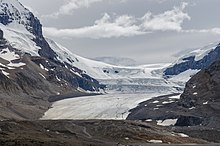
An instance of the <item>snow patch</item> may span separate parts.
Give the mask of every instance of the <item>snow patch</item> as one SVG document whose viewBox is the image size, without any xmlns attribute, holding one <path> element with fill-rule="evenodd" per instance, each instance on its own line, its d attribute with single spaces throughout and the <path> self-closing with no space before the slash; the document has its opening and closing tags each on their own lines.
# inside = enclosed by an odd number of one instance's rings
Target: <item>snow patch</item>
<svg viewBox="0 0 220 146">
<path fill-rule="evenodd" d="M 127 137 L 125 137 L 125 140 L 129 140 L 129 138 Z"/>
<path fill-rule="evenodd" d="M 9 62 L 13 60 L 21 58 L 19 57 L 20 56 L 14 53 L 16 52 L 11 52 L 8 48 L 4 49 L 0 52 L 0 58 L 3 58 L 5 60 L 9 61 Z"/>
<path fill-rule="evenodd" d="M 43 77 L 45 79 L 47 78 L 42 74 L 40 72 L 39 75 Z"/>
<path fill-rule="evenodd" d="M 207 102 L 204 102 L 203 105 L 207 105 L 208 104 L 208 100 Z"/>
<path fill-rule="evenodd" d="M 194 92 L 193 95 L 198 95 L 198 93 L 196 92 Z"/>
<path fill-rule="evenodd" d="M 164 126 L 170 126 L 175 125 L 178 119 L 167 119 L 165 120 L 157 120 L 157 125 Z"/>
<path fill-rule="evenodd" d="M 41 64 L 40 63 L 40 68 L 46 71 L 50 71 L 46 68 Z"/>
<path fill-rule="evenodd" d="M 191 77 L 192 76 L 199 72 L 201 70 L 194 70 L 190 69 L 177 75 L 173 76 L 169 79 L 169 81 L 176 82 L 181 82 L 186 83 Z"/>
<path fill-rule="evenodd" d="M 177 96 L 172 96 L 168 98 L 170 99 L 180 99 L 180 96 L 182 95 L 175 95 Z"/>
<path fill-rule="evenodd" d="M 60 83 L 61 79 L 59 79 L 56 75 L 56 78 Z"/>
<path fill-rule="evenodd" d="M 157 101 L 151 102 L 153 103 L 156 104 L 154 103 L 159 103 L 159 101 L 155 100 Z"/>
<path fill-rule="evenodd" d="M 150 140 L 147 142 L 154 143 L 163 143 L 163 141 L 161 140 Z"/>
<path fill-rule="evenodd" d="M 10 78 L 9 75 L 11 75 L 7 72 L 2 70 L 2 72 L 6 77 Z"/>
<path fill-rule="evenodd" d="M 144 121 L 148 122 L 152 122 L 154 120 L 150 119 L 148 119 Z"/>
<path fill-rule="evenodd" d="M 19 67 L 27 65 L 26 64 L 21 62 L 17 63 L 12 63 L 11 61 L 8 65 L 8 66 L 13 67 Z"/>
<path fill-rule="evenodd" d="M 176 101 L 166 101 L 162 102 L 162 104 L 167 104 L 175 102 Z"/>
<path fill-rule="evenodd" d="M 44 69 L 44 67 L 41 63 L 40 65 L 40 68 L 43 69 Z"/>
<path fill-rule="evenodd" d="M 178 133 L 179 136 L 184 137 L 189 137 L 189 136 L 183 133 Z"/>
<path fill-rule="evenodd" d="M 191 110 L 195 109 L 195 107 L 191 107 L 191 108 L 188 109 Z"/>
</svg>

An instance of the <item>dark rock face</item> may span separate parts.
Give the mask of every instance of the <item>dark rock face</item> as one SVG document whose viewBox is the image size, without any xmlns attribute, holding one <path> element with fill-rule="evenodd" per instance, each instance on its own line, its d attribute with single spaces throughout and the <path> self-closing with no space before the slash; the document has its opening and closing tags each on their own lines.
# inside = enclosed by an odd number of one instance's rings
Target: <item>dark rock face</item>
<svg viewBox="0 0 220 146">
<path fill-rule="evenodd" d="M 2 14 L 1 12 L 0 17 L 0 22 L 5 25 L 9 24 L 11 22 L 13 22 L 9 20 L 10 17 L 9 16 L 4 14 L 5 13 Z"/>
<path fill-rule="evenodd" d="M 203 122 L 202 118 L 196 117 L 184 116 L 180 116 L 177 121 L 175 125 L 176 126 L 194 126 L 199 125 Z"/>
<path fill-rule="evenodd" d="M 38 53 L 39 53 L 40 56 L 47 58 L 51 60 L 53 60 L 53 61 L 58 63 L 56 58 L 57 56 L 57 55 L 51 48 L 47 42 L 44 37 L 39 37 L 37 36 L 33 41 L 41 48 Z"/>
<path fill-rule="evenodd" d="M 4 38 L 4 33 L 0 28 L 0 51 L 3 47 L 4 49 L 6 44 L 7 43 L 5 39 Z"/>
<path fill-rule="evenodd" d="M 220 58 L 220 46 L 217 46 L 215 49 L 210 52 L 200 60 L 196 61 L 195 58 L 195 56 L 191 56 L 183 59 L 183 62 L 179 64 L 175 64 L 175 65 L 171 67 L 166 69 L 164 72 L 164 74 L 168 76 L 171 75 L 177 75 L 185 71 L 190 69 L 197 70 L 204 69 L 211 65 L 214 62 Z"/>
<path fill-rule="evenodd" d="M 216 61 L 216 62 L 206 69 L 201 71 L 190 79 L 189 82 L 187 82 L 184 92 L 181 97 L 180 102 L 184 107 L 190 107 L 207 102 L 216 102 L 220 100 L 220 76 L 220 61 Z"/>
<path fill-rule="evenodd" d="M 37 18 L 32 14 L 34 13 L 29 12 L 29 17 L 27 19 L 29 22 L 30 23 L 26 25 L 27 30 L 29 31 L 36 36 L 39 36 L 37 37 L 42 38 L 43 37 L 42 32 L 42 25 L 38 19 L 39 18 Z"/>
<path fill-rule="evenodd" d="M 0 39 L 3 39 L 3 32 L 0 28 Z"/>
<path fill-rule="evenodd" d="M 181 96 L 180 100 L 178 104 L 184 108 L 195 108 L 191 111 L 191 115 L 198 116 L 203 120 L 202 124 L 204 125 L 211 126 L 215 126 L 219 125 L 215 122 L 220 121 L 220 112 L 219 114 L 220 108 L 220 62 L 219 60 L 215 62 L 209 67 L 201 71 L 192 77 L 187 83 L 184 92 Z M 179 122 L 182 121 L 181 118 Z"/>
</svg>

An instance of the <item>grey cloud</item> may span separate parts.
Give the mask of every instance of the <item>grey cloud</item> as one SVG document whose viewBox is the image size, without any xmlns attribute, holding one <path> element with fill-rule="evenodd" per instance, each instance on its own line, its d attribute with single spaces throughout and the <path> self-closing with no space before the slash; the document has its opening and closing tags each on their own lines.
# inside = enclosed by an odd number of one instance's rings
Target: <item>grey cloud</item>
<svg viewBox="0 0 220 146">
<path fill-rule="evenodd" d="M 169 30 L 173 30 L 178 31 L 182 30 L 182 24 L 184 20 L 189 20 L 191 19 L 189 15 L 187 13 L 183 12 L 184 10 L 188 4 L 189 3 L 181 3 L 183 4 L 179 7 L 174 7 L 173 10 L 167 11 L 161 14 L 153 16 L 151 12 L 146 13 L 142 18 L 144 22 L 143 25 L 144 29 L 147 30 L 160 30 L 164 31 Z"/>
<path fill-rule="evenodd" d="M 184 12 L 183 12 L 185 8 L 187 5 L 187 3 L 181 3 L 183 4 L 179 7 L 174 7 L 173 9 L 157 15 L 153 15 L 150 11 L 142 17 L 141 18 L 137 18 L 133 16 L 125 15 L 120 16 L 116 16 L 116 18 L 112 18 L 109 14 L 105 13 L 103 17 L 100 19 L 95 21 L 94 25 L 90 26 L 80 27 L 82 28 L 64 29 L 58 29 L 54 27 L 45 27 L 44 30 L 45 35 L 50 36 L 56 36 L 66 38 L 64 37 L 83 38 L 90 38 L 97 39 L 102 38 L 123 37 L 127 37 L 141 35 L 155 31 L 167 31 L 171 30 L 174 31 L 178 31 L 182 30 L 182 26 L 181 26 L 184 20 L 190 20 L 190 18 L 188 14 Z"/>
</svg>

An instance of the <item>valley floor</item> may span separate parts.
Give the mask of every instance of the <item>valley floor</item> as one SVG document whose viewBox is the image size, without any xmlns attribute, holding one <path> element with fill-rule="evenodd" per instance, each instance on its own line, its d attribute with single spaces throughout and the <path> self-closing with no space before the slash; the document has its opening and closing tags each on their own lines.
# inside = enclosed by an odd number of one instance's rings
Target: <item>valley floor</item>
<svg viewBox="0 0 220 146">
<path fill-rule="evenodd" d="M 69 120 L 52 120 L 46 121 L 0 121 L 0 146 L 22 146 L 26 145 L 35 146 L 123 146 L 127 145 L 140 146 L 146 146 L 166 144 L 172 144 L 177 145 L 186 144 L 194 145 L 199 144 L 203 144 L 211 146 L 218 145 L 216 144 L 207 144 L 207 141 L 202 140 L 197 138 L 185 137 L 180 134 L 181 133 L 173 132 L 163 127 L 159 127 L 155 125 L 150 123 L 133 121 L 107 120 L 83 120 L 79 121 Z"/>
</svg>

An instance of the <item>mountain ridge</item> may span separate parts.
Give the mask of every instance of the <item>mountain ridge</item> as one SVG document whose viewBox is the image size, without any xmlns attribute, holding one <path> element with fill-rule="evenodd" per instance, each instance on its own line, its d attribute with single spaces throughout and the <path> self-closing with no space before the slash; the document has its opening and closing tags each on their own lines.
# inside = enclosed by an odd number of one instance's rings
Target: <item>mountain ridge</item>
<svg viewBox="0 0 220 146">
<path fill-rule="evenodd" d="M 214 62 L 220 58 L 220 49 L 219 42 L 215 42 L 199 49 L 194 50 L 181 57 L 163 72 L 165 76 L 170 76 L 177 75 L 190 69 L 195 70 L 199 70 L 204 69 L 211 65 Z"/>
</svg>

